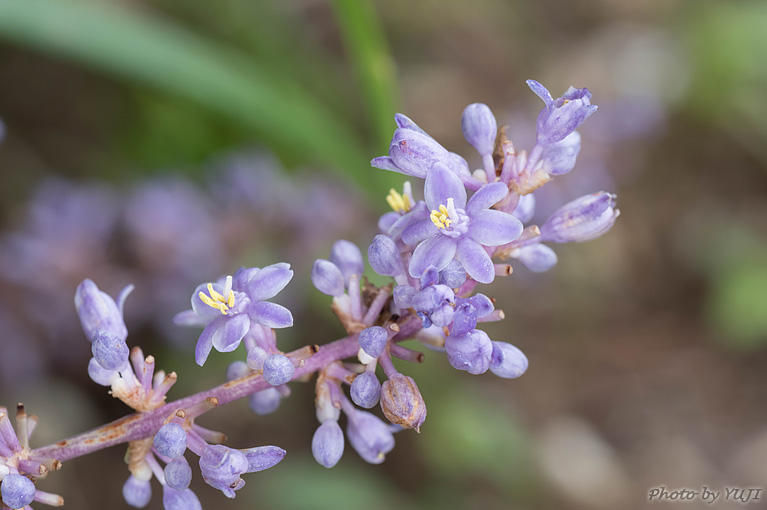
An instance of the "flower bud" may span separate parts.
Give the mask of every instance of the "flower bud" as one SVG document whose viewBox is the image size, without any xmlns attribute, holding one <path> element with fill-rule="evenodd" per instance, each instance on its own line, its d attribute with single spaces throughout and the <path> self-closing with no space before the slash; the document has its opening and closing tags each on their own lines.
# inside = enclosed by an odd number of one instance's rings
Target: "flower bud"
<svg viewBox="0 0 767 510">
<path fill-rule="evenodd" d="M 418 431 L 425 420 L 427 412 L 424 401 L 414 380 L 402 374 L 396 374 L 383 383 L 381 391 L 381 407 L 385 416 L 394 424 L 400 425 L 405 429 L 414 428 Z"/>
<path fill-rule="evenodd" d="M 360 332 L 358 336 L 360 346 L 365 352 L 365 353 L 374 358 L 378 358 L 383 351 L 388 341 L 388 335 L 385 329 L 379 326 L 372 326 Z"/>
<path fill-rule="evenodd" d="M 445 346 L 449 363 L 456 369 L 463 370 L 476 375 L 486 372 L 489 368 L 493 349 L 491 340 L 484 331 L 475 329 L 462 336 L 450 335 L 445 339 Z"/>
<path fill-rule="evenodd" d="M 405 309 L 410 307 L 412 302 L 413 298 L 417 293 L 416 289 L 411 286 L 402 284 L 394 288 L 393 293 L 393 298 L 395 305 L 399 308 Z"/>
<path fill-rule="evenodd" d="M 273 386 L 281 385 L 291 381 L 295 370 L 295 368 L 289 358 L 281 354 L 272 354 L 265 359 L 263 369 L 263 376 L 266 381 Z"/>
<path fill-rule="evenodd" d="M 132 475 L 126 480 L 126 481 L 122 488 L 123 497 L 127 504 L 135 508 L 143 508 L 150 502 L 152 492 L 150 482 L 147 480 L 142 480 Z M 12 508 L 22 508 L 18 506 L 8 505 Z"/>
<path fill-rule="evenodd" d="M 447 164 L 449 152 L 431 137 L 415 130 L 404 128 L 398 128 L 394 133 L 389 150 L 389 155 L 393 163 L 405 174 L 421 178 L 425 178 L 428 171 L 435 162 L 442 162 Z"/>
<path fill-rule="evenodd" d="M 339 296 L 343 294 L 345 288 L 344 277 L 339 268 L 329 260 L 317 259 L 314 264 L 311 273 L 311 280 L 314 286 L 320 291 L 327 295 L 334 296 Z"/>
<path fill-rule="evenodd" d="M 174 458 L 181 457 L 186 449 L 187 443 L 187 436 L 186 432 L 182 426 L 174 422 L 170 422 L 162 426 L 155 435 L 153 440 L 153 444 L 158 453 L 167 457 Z"/>
<path fill-rule="evenodd" d="M 374 239 L 368 249 L 368 261 L 375 272 L 381 275 L 388 276 L 397 276 L 403 272 L 401 257 L 399 249 L 396 244 L 390 237 L 378 234 Z"/>
<path fill-rule="evenodd" d="M 129 367 L 129 356 L 130 352 L 125 340 L 114 334 L 105 330 L 96 330 L 93 337 L 92 348 L 93 355 L 100 366 L 107 370 L 115 370 L 120 371 Z"/>
<path fill-rule="evenodd" d="M 547 271 L 557 263 L 557 257 L 555 252 L 548 246 L 541 244 L 534 244 L 516 249 L 511 252 L 510 256 L 519 260 L 530 270 L 538 273 Z"/>
<path fill-rule="evenodd" d="M 164 474 L 166 482 L 171 488 L 178 490 L 184 490 L 188 488 L 191 482 L 192 474 L 191 468 L 187 460 L 183 457 L 174 458 L 174 459 L 164 467 Z"/>
<path fill-rule="evenodd" d="M 259 472 L 270 468 L 279 463 L 285 456 L 287 452 L 283 449 L 279 447 L 270 445 L 251 448 L 243 451 L 248 463 L 247 473 Z"/>
<path fill-rule="evenodd" d="M 581 125 L 585 119 L 597 110 L 597 106 L 590 104 L 591 93 L 586 88 L 580 89 L 570 87 L 562 97 L 553 100 L 549 91 L 539 83 L 533 80 L 528 80 L 527 83 L 531 90 L 543 100 L 546 105 L 541 111 L 537 120 L 537 135 L 539 144 L 547 145 L 561 141 Z"/>
<path fill-rule="evenodd" d="M 201 504 L 195 493 L 191 489 L 181 490 L 173 489 L 167 485 L 163 487 L 163 504 L 164 510 L 202 510 Z"/>
<path fill-rule="evenodd" d="M 353 402 L 359 406 L 367 409 L 371 409 L 379 402 L 381 391 L 381 385 L 377 377 L 374 372 L 364 372 L 356 377 L 352 383 L 350 390 L 350 394 Z"/>
<path fill-rule="evenodd" d="M 262 348 L 258 346 L 255 346 L 248 350 L 246 361 L 247 367 L 253 370 L 262 370 L 263 368 L 264 362 L 268 356 L 268 353 Z"/>
<path fill-rule="evenodd" d="M 102 367 L 95 358 L 90 358 L 88 366 L 88 376 L 95 382 L 103 386 L 110 386 L 119 377 L 119 373 L 114 370 L 108 370 Z"/>
<path fill-rule="evenodd" d="M 542 156 L 543 170 L 550 175 L 562 175 L 571 171 L 575 165 L 581 146 L 581 137 L 579 133 L 574 131 L 567 136 L 561 141 L 545 146 Z"/>
<path fill-rule="evenodd" d="M 223 492 L 227 497 L 232 498 L 236 495 L 233 493 L 245 484 L 240 475 L 248 471 L 248 460 L 243 452 L 221 445 L 208 445 L 204 450 L 199 461 L 200 470 L 204 480 L 213 487 Z"/>
<path fill-rule="evenodd" d="M 28 478 L 19 474 L 7 474 L 2 480 L 0 484 L 0 494 L 5 505 L 13 509 L 21 509 L 33 502 L 36 491 L 35 484 Z M 145 506 L 148 501 L 148 500 L 141 506 Z"/>
<path fill-rule="evenodd" d="M 465 271 L 461 262 L 454 258 L 439 274 L 439 283 L 447 286 L 453 289 L 459 288 L 465 281 L 467 277 L 466 271 Z"/>
<path fill-rule="evenodd" d="M 252 372 L 251 371 L 246 362 L 239 360 L 233 362 L 227 367 L 226 376 L 226 381 L 232 381 L 248 375 Z"/>
<path fill-rule="evenodd" d="M 581 197 L 559 208 L 544 224 L 541 228 L 541 240 L 561 243 L 570 242 L 582 242 L 594 239 L 604 234 L 611 228 L 619 214 L 618 210 L 614 209 L 616 202 L 616 196 L 605 192 L 600 192 Z"/>
<path fill-rule="evenodd" d="M 100 290 L 92 280 L 86 279 L 78 286 L 75 296 L 75 305 L 85 336 L 91 342 L 97 330 L 104 330 L 123 340 L 127 338 L 128 333 L 124 322 L 122 313 L 114 299 Z"/>
<path fill-rule="evenodd" d="M 389 426 L 376 416 L 368 412 L 356 410 L 348 416 L 347 435 L 350 443 L 364 461 L 373 464 L 381 464 L 385 459 L 385 454 L 392 450 L 395 444 L 394 438 Z"/>
<path fill-rule="evenodd" d="M 327 468 L 331 468 L 339 462 L 343 454 L 344 448 L 344 440 L 343 433 L 337 421 L 329 420 L 321 424 L 317 429 L 313 437 L 311 447 L 313 456 L 318 463 Z"/>
<path fill-rule="evenodd" d="M 505 378 L 516 378 L 521 376 L 528 368 L 528 361 L 525 355 L 516 347 L 510 344 L 503 342 L 498 342 L 492 341 L 493 348 L 490 369 L 495 375 Z"/>
<path fill-rule="evenodd" d="M 497 125 L 496 120 L 488 106 L 481 103 L 475 103 L 466 107 L 463 112 L 461 122 L 461 128 L 465 138 L 482 156 L 489 155 L 493 153 L 497 131 Z"/>
<path fill-rule="evenodd" d="M 364 270 L 364 263 L 361 251 L 356 244 L 346 240 L 337 240 L 331 248 L 330 261 L 338 267 L 343 275 L 346 283 L 348 286 L 349 278 L 353 275 L 361 276 Z"/>
<path fill-rule="evenodd" d="M 513 216 L 520 220 L 520 222 L 525 223 L 529 222 L 535 214 L 535 198 L 533 192 L 519 197 L 518 203 L 512 214 Z"/>
<path fill-rule="evenodd" d="M 281 397 L 279 391 L 273 387 L 251 394 L 248 399 L 249 407 L 258 415 L 267 415 L 273 413 L 279 408 L 281 401 Z"/>
</svg>

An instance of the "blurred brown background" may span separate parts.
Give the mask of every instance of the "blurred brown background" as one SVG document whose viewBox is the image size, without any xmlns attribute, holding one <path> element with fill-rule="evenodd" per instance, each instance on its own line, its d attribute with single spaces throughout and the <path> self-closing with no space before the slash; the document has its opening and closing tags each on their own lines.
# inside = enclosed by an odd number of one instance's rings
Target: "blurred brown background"
<svg viewBox="0 0 767 510">
<path fill-rule="evenodd" d="M 297 316 L 296 327 L 277 336 L 284 350 L 341 336 L 322 296 L 307 284 L 311 264 L 339 237 L 368 245 L 389 186 L 405 180 L 367 167 L 366 160 L 386 153 L 394 110 L 404 112 L 446 147 L 480 165 L 460 133 L 460 114 L 469 102 L 486 102 L 520 149 L 532 147 L 540 102 L 524 84 L 533 77 L 559 96 L 570 85 L 589 88 L 600 110 L 582 126 L 583 148 L 574 171 L 541 190 L 537 222 L 566 201 L 599 189 L 617 193 L 621 216 L 609 234 L 588 244 L 555 246 L 560 264 L 542 276 L 520 267 L 489 289 L 508 318 L 486 328 L 492 339 L 512 342 L 527 354 L 531 367 L 521 379 L 511 381 L 456 372 L 437 352 L 427 352 L 426 364 L 400 368 L 417 380 L 430 411 L 421 433 L 403 432 L 383 466 L 365 465 L 348 446 L 339 466 L 327 471 L 312 460 L 309 446 L 315 423 L 311 388 L 298 386 L 274 416 L 256 417 L 241 401 L 203 417 L 202 425 L 227 432 L 230 447 L 278 444 L 290 452 L 278 468 L 246 477 L 247 486 L 230 502 L 196 477 L 192 485 L 206 508 L 488 508 L 541 509 L 740 508 L 725 500 L 725 488 L 767 488 L 767 150 L 765 2 L 633 1 L 327 1 L 323 0 L 188 2 L 157 0 L 63 5 L 37 0 L 20 5 L 0 2 L 0 114 L 6 135 L 0 146 L 0 327 L 0 403 L 23 401 L 42 421 L 32 444 L 43 445 L 121 416 L 125 409 L 86 378 L 89 348 L 78 330 L 71 297 L 78 282 L 88 275 L 112 295 L 130 281 L 138 285 L 126 308 L 130 343 L 156 355 L 159 366 L 181 374 L 171 399 L 222 382 L 226 365 L 243 354 L 218 355 L 202 371 L 190 360 L 196 333 L 166 327 L 174 312 L 185 308 L 194 285 L 244 264 L 292 263 L 297 276 L 281 300 Z M 69 462 L 40 488 L 64 495 L 68 508 L 122 507 L 123 451 L 116 448 Z M 651 488 L 723 491 L 716 503 L 647 502 Z M 748 508 L 767 508 L 765 494 Z M 161 508 L 158 486 L 150 508 Z"/>
</svg>

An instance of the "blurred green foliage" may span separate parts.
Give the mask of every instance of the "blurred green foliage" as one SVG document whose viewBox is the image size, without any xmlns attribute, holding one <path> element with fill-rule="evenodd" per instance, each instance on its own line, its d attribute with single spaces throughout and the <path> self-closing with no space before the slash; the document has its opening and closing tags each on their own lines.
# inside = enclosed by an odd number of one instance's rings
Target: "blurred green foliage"
<svg viewBox="0 0 767 510">
<path fill-rule="evenodd" d="M 218 141 L 237 139 L 235 134 L 225 134 L 228 128 L 235 133 L 245 131 L 280 154 L 290 164 L 320 162 L 342 171 L 368 190 L 386 186 L 392 177 L 383 172 L 368 172 L 370 158 L 383 152 L 384 117 L 392 118 L 396 94 L 391 62 L 373 11 L 368 2 L 335 2 L 335 11 L 361 85 L 360 94 L 368 112 L 369 128 L 360 130 L 347 115 L 356 110 L 331 108 L 313 88 L 317 75 L 301 75 L 303 58 L 280 52 L 281 46 L 268 37 L 252 41 L 268 58 L 263 66 L 255 55 L 204 36 L 160 16 L 101 2 L 81 1 L 30 0 L 23 2 L 0 0 L 0 37 L 22 46 L 58 56 L 136 85 L 149 87 L 164 94 L 160 100 L 143 100 L 143 113 L 154 134 L 162 131 L 161 142 L 155 146 L 152 135 L 130 140 L 127 145 L 152 153 L 174 152 L 191 147 L 198 154 L 215 150 Z M 214 119 L 210 129 L 203 125 L 211 121 L 211 113 Z M 271 35 L 285 39 L 285 33 Z M 291 50 L 283 44 L 282 51 Z"/>
</svg>

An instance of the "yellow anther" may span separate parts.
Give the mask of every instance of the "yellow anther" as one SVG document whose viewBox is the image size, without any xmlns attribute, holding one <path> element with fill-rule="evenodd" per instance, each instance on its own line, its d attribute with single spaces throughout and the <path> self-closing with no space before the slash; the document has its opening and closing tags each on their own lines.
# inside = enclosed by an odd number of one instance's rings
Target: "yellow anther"
<svg viewBox="0 0 767 510">
<path fill-rule="evenodd" d="M 205 304 L 222 312 L 222 314 L 226 314 L 234 305 L 235 301 L 235 296 L 233 291 L 229 290 L 228 296 L 226 299 L 224 296 L 213 289 L 212 284 L 208 283 L 207 287 L 210 297 L 201 291 L 198 294 L 201 301 Z"/>
<path fill-rule="evenodd" d="M 438 228 L 443 229 L 448 228 L 453 221 L 449 218 L 448 208 L 444 205 L 440 205 L 439 210 L 432 210 L 430 217 L 431 220 Z"/>
<path fill-rule="evenodd" d="M 402 194 L 398 193 L 395 189 L 390 189 L 390 191 L 386 198 L 386 201 L 395 212 L 404 213 L 402 214 L 409 212 L 411 208 L 410 200 L 407 194 Z"/>
</svg>

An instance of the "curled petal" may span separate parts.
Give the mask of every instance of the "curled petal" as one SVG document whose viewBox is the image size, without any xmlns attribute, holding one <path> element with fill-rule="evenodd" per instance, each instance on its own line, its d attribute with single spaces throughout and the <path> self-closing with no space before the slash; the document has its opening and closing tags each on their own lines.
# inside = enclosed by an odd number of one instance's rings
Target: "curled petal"
<svg viewBox="0 0 767 510">
<path fill-rule="evenodd" d="M 210 322 L 201 333 L 195 348 L 195 360 L 198 365 L 203 366 L 213 347 L 213 339 L 216 331 L 224 325 L 228 319 L 228 317 L 219 314 L 219 316 Z"/>
</svg>

